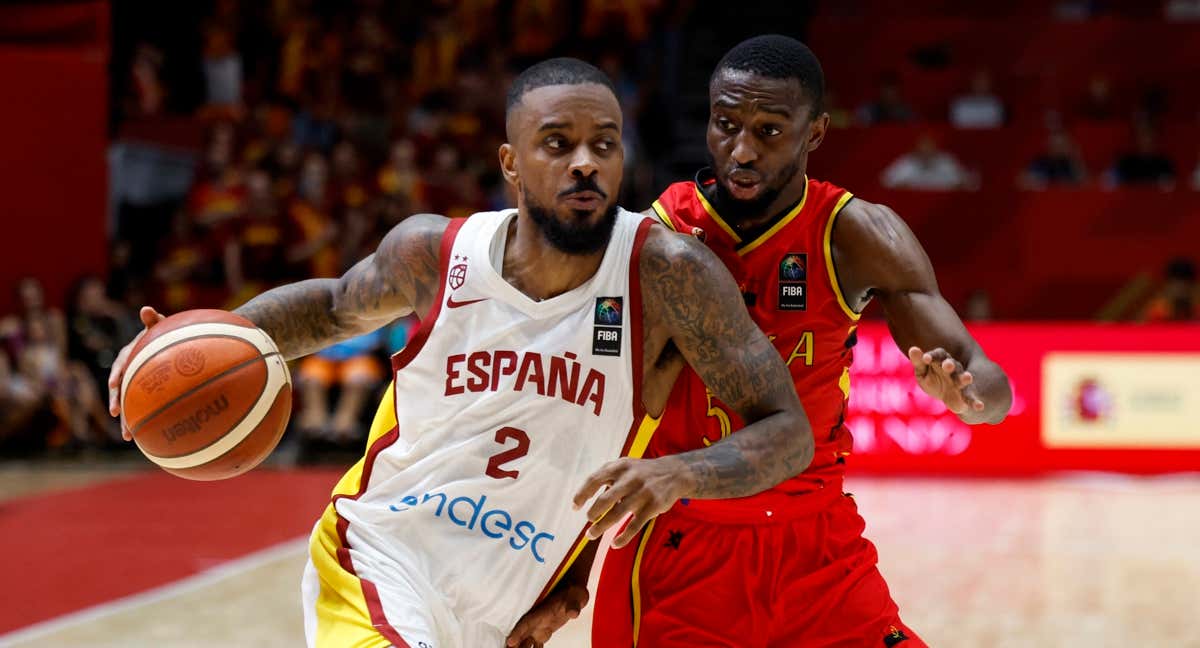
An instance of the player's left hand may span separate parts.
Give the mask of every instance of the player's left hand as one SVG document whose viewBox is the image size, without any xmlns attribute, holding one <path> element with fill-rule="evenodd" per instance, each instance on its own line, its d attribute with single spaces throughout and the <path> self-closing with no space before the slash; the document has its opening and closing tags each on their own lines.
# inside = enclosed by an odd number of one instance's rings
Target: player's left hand
<svg viewBox="0 0 1200 648">
<path fill-rule="evenodd" d="M 985 404 L 979 399 L 972 374 L 943 348 L 936 348 L 929 351 L 914 346 L 909 348 L 908 353 L 919 386 L 928 394 L 943 401 L 949 410 L 961 416 L 973 411 L 980 412 L 985 408 Z"/>
<path fill-rule="evenodd" d="M 514 627 L 506 640 L 506 648 L 541 648 L 557 630 L 571 620 L 577 618 L 584 607 L 589 602 L 590 596 L 586 588 L 575 584 L 571 584 L 564 587 L 558 588 L 523 616 Z"/>
<path fill-rule="evenodd" d="M 600 537 L 627 514 L 632 514 L 632 518 L 624 530 L 613 539 L 613 547 L 620 548 L 629 543 L 651 519 L 669 509 L 685 492 L 685 480 L 680 477 L 680 462 L 671 456 L 655 459 L 639 459 L 623 458 L 607 463 L 589 477 L 574 496 L 574 507 L 579 510 L 603 485 L 608 487 L 594 501 L 588 511 L 588 519 L 593 523 L 587 532 L 587 537 L 594 540 Z"/>
</svg>

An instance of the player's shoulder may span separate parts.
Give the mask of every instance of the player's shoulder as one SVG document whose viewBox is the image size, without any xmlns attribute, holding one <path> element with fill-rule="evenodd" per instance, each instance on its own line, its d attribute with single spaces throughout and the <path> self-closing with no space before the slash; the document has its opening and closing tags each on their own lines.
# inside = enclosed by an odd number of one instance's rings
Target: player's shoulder
<svg viewBox="0 0 1200 648">
<path fill-rule="evenodd" d="M 700 217 L 704 212 L 694 181 L 684 181 L 674 183 L 668 186 L 652 204 L 652 213 L 667 226 L 673 229 L 679 229 L 681 224 L 688 224 Z"/>
<path fill-rule="evenodd" d="M 885 243 L 890 240 L 896 240 L 897 236 L 907 231 L 907 227 L 897 213 L 887 205 L 866 201 L 856 196 L 846 202 L 838 214 L 833 234 L 836 239 L 842 240 L 875 241 Z"/>
<path fill-rule="evenodd" d="M 445 216 L 428 213 L 420 213 L 409 216 L 395 226 L 384 236 L 377 253 L 391 258 L 408 260 L 428 258 L 437 259 L 442 240 L 453 220 Z"/>
<path fill-rule="evenodd" d="M 648 278 L 653 281 L 654 277 L 666 274 L 683 277 L 693 276 L 698 272 L 704 274 L 719 269 L 723 269 L 723 264 L 713 251 L 695 236 L 676 232 L 656 222 L 648 231 L 640 251 L 639 267 L 644 283 Z"/>
</svg>

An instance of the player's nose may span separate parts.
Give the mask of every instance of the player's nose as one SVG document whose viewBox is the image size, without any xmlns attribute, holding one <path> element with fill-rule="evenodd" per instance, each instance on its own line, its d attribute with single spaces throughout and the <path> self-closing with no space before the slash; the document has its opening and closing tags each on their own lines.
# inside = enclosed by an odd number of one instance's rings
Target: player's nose
<svg viewBox="0 0 1200 648">
<path fill-rule="evenodd" d="M 587 146 L 580 146 L 575 149 L 571 158 L 569 170 L 572 177 L 578 178 L 591 176 L 598 172 L 598 162 L 595 156 Z"/>
<path fill-rule="evenodd" d="M 734 162 L 739 166 L 748 166 L 755 161 L 758 157 L 757 151 L 754 147 L 750 137 L 743 131 L 735 136 L 734 145 L 731 155 Z"/>
</svg>

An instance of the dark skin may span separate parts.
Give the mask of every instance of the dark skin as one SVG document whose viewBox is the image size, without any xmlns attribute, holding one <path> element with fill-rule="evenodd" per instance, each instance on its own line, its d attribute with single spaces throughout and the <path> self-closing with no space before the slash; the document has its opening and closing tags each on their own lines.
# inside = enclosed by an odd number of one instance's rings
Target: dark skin
<svg viewBox="0 0 1200 648">
<path fill-rule="evenodd" d="M 999 423 L 1008 413 L 1012 400 L 1011 387 L 1002 369 L 988 358 L 939 291 L 935 274 L 924 250 L 902 219 L 890 208 L 855 198 L 846 205 L 836 220 L 832 238 L 832 253 L 840 285 L 850 307 L 859 313 L 873 300 L 880 301 L 895 342 L 907 353 L 921 389 L 941 400 L 966 423 Z M 717 178 L 735 198 L 752 200 L 773 188 L 780 193 L 760 212 L 734 220 L 732 224 L 745 232 L 759 229 L 803 197 L 808 156 L 821 145 L 829 126 L 829 113 L 814 114 L 812 102 L 797 79 L 774 79 L 744 71 L 725 69 L 716 74 L 710 87 L 710 117 L 707 140 Z M 709 197 L 715 199 L 716 190 L 709 187 Z M 746 188 L 747 181 L 759 179 L 758 183 Z M 784 172 L 795 169 L 790 179 Z"/>
<path fill-rule="evenodd" d="M 891 208 L 854 198 L 839 213 L 832 237 L 832 252 L 840 286 L 849 305 L 859 313 L 874 299 L 882 303 L 890 331 L 901 350 L 906 350 L 919 385 L 926 393 L 941 400 L 966 423 L 998 423 L 1008 414 L 1013 395 L 1005 372 L 989 359 L 939 292 L 933 268 L 924 250 L 904 221 Z M 816 112 L 798 79 L 771 79 L 753 73 L 726 69 L 716 74 L 710 87 L 710 116 L 706 141 L 714 162 L 713 172 L 727 191 L 719 193 L 715 186 L 705 188 L 706 197 L 721 210 L 729 223 L 744 234 L 766 230 L 780 214 L 800 201 L 807 187 L 805 172 L 809 155 L 819 147 L 829 129 L 829 113 Z M 556 606 L 539 606 L 524 617 L 518 627 L 536 628 L 539 637 L 547 637 L 579 613 Z M 721 203 L 721 194 L 742 204 Z M 789 376 L 786 389 L 794 389 Z"/>
<path fill-rule="evenodd" d="M 629 514 L 633 519 L 615 542 L 624 545 L 650 520 L 682 498 L 725 498 L 749 495 L 771 487 L 807 467 L 813 456 L 812 432 L 780 357 L 746 312 L 739 290 L 719 259 L 703 243 L 656 226 L 647 234 L 639 265 L 643 296 L 643 407 L 652 416 L 661 415 L 682 360 L 691 365 L 720 399 L 735 409 L 749 423 L 743 431 L 705 449 L 659 459 L 619 459 L 602 466 L 573 497 L 578 509 L 599 492 L 588 512 L 595 538 Z M 621 116 L 616 99 L 606 87 L 596 84 L 544 86 L 526 93 L 507 121 L 509 140 L 499 151 L 501 170 L 518 195 L 518 214 L 509 228 L 502 269 L 504 278 L 533 300 L 548 299 L 580 286 L 596 272 L 604 253 L 569 255 L 551 246 L 528 213 L 527 195 L 563 222 L 597 223 L 618 194 L 622 175 Z M 295 358 L 374 329 L 412 312 L 428 312 L 440 286 L 439 244 L 449 220 L 438 215 L 416 215 L 393 228 L 376 251 L 337 279 L 302 281 L 265 292 L 235 311 L 268 332 L 286 358 Z M 585 555 L 561 585 L 537 606 L 543 619 L 571 618 L 586 602 L 586 589 L 579 595 L 592 560 Z M 110 376 L 110 412 L 120 414 L 119 386 L 134 341 L 119 354 Z M 541 646 L 545 623 L 518 623 L 508 645 Z M 571 192 L 581 177 L 593 180 L 599 192 Z M 147 306 L 140 314 L 148 329 L 163 317 Z"/>
</svg>

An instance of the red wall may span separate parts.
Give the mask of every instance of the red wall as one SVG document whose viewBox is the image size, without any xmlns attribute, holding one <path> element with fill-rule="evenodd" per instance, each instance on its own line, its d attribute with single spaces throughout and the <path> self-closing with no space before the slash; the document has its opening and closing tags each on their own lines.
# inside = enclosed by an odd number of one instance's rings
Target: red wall
<svg viewBox="0 0 1200 648">
<path fill-rule="evenodd" d="M 107 257 L 106 216 L 107 75 L 109 30 L 107 1 L 0 7 L 0 30 L 5 44 L 0 47 L 0 88 L 4 88 L 4 100 L 0 102 L 0 221 L 4 226 L 0 244 L 0 313 L 12 309 L 14 281 L 26 275 L 39 276 L 47 285 L 48 297 L 59 304 L 71 282 L 82 273 L 104 271 Z"/>
</svg>

